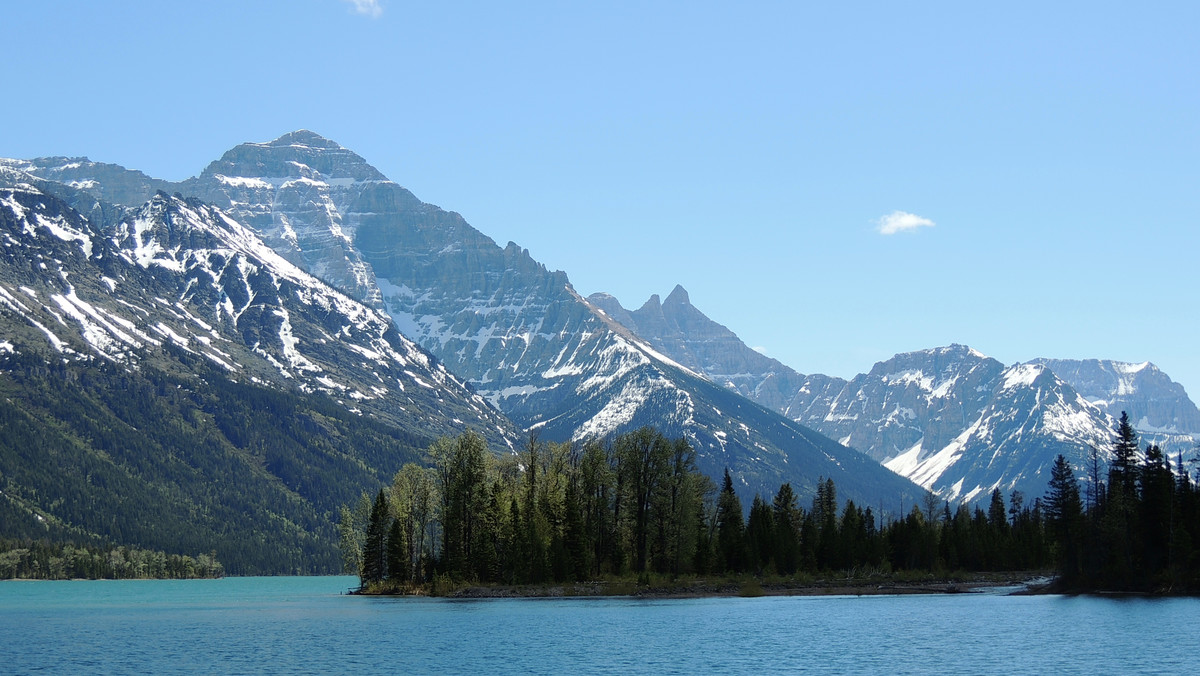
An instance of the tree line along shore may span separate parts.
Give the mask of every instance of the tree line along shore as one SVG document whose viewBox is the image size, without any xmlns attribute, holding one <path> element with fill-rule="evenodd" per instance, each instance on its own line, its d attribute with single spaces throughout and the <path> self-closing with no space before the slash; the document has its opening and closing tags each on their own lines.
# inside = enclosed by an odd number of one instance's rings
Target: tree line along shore
<svg viewBox="0 0 1200 676">
<path fill-rule="evenodd" d="M 951 505 L 930 494 L 903 516 L 879 515 L 850 501 L 839 503 L 833 480 L 820 481 L 810 505 L 801 506 L 792 485 L 784 482 L 773 497 L 755 496 L 747 513 L 727 469 L 718 485 L 697 469 L 695 453 L 688 443 L 645 428 L 581 445 L 540 442 L 534 434 L 520 453 L 500 459 L 487 452 L 483 439 L 471 432 L 437 440 L 428 450 L 429 466 L 407 463 L 395 475 L 391 484 L 340 509 L 339 535 L 346 572 L 360 576 L 360 593 L 393 594 L 538 595 L 647 592 L 658 588 L 662 594 L 799 593 L 801 588 L 962 590 L 1006 571 L 1043 571 L 1056 576 L 1052 590 L 1075 592 L 1195 593 L 1200 587 L 1200 496 L 1180 456 L 1174 467 L 1155 445 L 1139 452 L 1136 434 L 1123 414 L 1109 465 L 1104 469 L 1096 452 L 1082 484 L 1062 455 L 1056 461 L 1045 496 L 992 493 L 986 506 Z M 999 577 L 1010 582 L 1026 576 L 1009 575 Z"/>
<path fill-rule="evenodd" d="M 43 540 L 18 540 L 0 539 L 0 580 L 13 579 L 61 580 L 82 579 L 207 579 L 224 577 L 224 568 L 213 554 L 200 554 L 195 557 L 121 546 L 115 547 L 81 546 L 68 543 L 56 543 Z"/>
</svg>

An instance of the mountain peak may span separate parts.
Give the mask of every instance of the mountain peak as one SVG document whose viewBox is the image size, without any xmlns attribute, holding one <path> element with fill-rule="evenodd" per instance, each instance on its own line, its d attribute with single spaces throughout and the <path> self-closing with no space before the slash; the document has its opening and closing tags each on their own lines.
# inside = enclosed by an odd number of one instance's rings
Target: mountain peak
<svg viewBox="0 0 1200 676">
<path fill-rule="evenodd" d="M 953 355 L 963 357 L 972 357 L 976 359 L 987 359 L 988 356 L 977 350 L 966 345 L 955 343 L 949 345 L 920 351 L 917 353 L 945 355 Z"/>
<path fill-rule="evenodd" d="M 272 141 L 263 145 L 274 147 L 283 147 L 296 146 L 310 148 L 344 149 L 341 145 L 314 132 L 306 129 L 302 129 L 287 133 Z"/>
<path fill-rule="evenodd" d="M 285 134 L 267 143 L 246 142 L 231 149 L 204 170 L 201 177 L 210 178 L 217 176 L 253 178 L 304 178 L 322 180 L 347 178 L 359 181 L 387 181 L 386 177 L 354 152 L 314 132 L 302 129 Z"/>
<path fill-rule="evenodd" d="M 677 284 L 669 295 L 664 303 L 666 305 L 689 305 L 690 301 L 688 293 L 682 286 Z"/>
<path fill-rule="evenodd" d="M 661 300 L 659 294 L 652 294 L 646 302 L 639 308 L 638 312 L 649 311 L 656 312 L 661 310 Z"/>
</svg>

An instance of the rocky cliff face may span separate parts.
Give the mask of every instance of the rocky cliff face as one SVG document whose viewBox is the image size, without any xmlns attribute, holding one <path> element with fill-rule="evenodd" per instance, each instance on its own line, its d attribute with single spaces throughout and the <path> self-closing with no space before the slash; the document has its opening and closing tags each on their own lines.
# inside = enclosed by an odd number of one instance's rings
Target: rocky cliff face
<svg viewBox="0 0 1200 676">
<path fill-rule="evenodd" d="M 244 226 L 203 201 L 158 193 L 134 209 L 99 202 L 88 192 L 0 166 L 0 536 L 142 546 L 176 553 L 214 552 L 236 574 L 334 573 L 342 569 L 334 524 L 338 507 L 386 482 L 404 462 L 419 460 L 437 435 L 457 435 L 469 426 L 485 435 L 495 450 L 509 452 L 523 437 L 509 421 L 429 354 L 398 333 L 388 316 L 344 295 L 280 257 Z"/>
<path fill-rule="evenodd" d="M 245 143 L 226 152 L 220 159 L 210 164 L 198 177 L 183 182 L 177 187 L 183 194 L 194 195 L 221 208 L 260 235 L 269 246 L 310 273 L 371 306 L 379 307 L 380 299 L 370 267 L 353 244 L 360 220 L 380 206 L 376 201 L 381 193 L 390 197 L 396 186 L 354 153 L 309 131 L 295 131 L 269 143 Z M 374 189 L 380 184 L 389 184 L 381 190 Z"/>
<path fill-rule="evenodd" d="M 89 195 L 95 199 L 87 201 L 92 204 L 72 203 L 72 207 L 86 215 L 91 205 L 97 202 L 126 206 L 138 206 L 150 199 L 159 191 L 171 192 L 174 186 L 170 182 L 153 178 L 139 171 L 127 169 L 119 165 L 93 162 L 86 158 L 47 157 L 30 160 L 0 159 L 0 166 L 28 174 L 78 190 L 78 194 Z"/>
<path fill-rule="evenodd" d="M 862 450 L 878 461 L 884 462 L 906 451 L 923 440 L 925 448 L 942 448 L 973 423 L 987 404 L 1004 367 L 1000 363 L 964 346 L 955 346 L 902 354 L 874 365 L 869 373 L 858 375 L 846 384 L 826 409 L 803 402 L 808 421 L 818 421 L 823 429 L 843 443 Z"/>
<path fill-rule="evenodd" d="M 1152 363 L 1146 362 L 1138 364 L 1108 360 L 1037 359 L 1031 362 L 1047 366 L 1096 406 L 1116 419 L 1124 411 L 1128 414 L 1144 445 L 1149 443 L 1158 444 L 1171 454 L 1181 452 L 1193 454 L 1200 439 L 1200 412 L 1182 387 Z"/>
</svg>

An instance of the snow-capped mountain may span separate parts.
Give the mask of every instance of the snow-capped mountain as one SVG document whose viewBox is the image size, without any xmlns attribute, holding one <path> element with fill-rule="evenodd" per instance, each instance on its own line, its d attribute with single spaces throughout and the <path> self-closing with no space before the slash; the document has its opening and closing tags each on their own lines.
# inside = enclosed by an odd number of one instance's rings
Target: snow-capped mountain
<svg viewBox="0 0 1200 676">
<path fill-rule="evenodd" d="M 99 208 L 95 200 L 69 186 L 40 180 L 10 169 L 0 168 L 0 228 L 4 238 L 0 276 L 0 311 L 4 316 L 4 344 L 9 351 L 50 346 L 68 360 L 107 359 L 134 367 L 141 362 L 167 363 L 181 352 L 216 364 L 234 380 L 329 395 L 352 411 L 384 419 L 426 437 L 458 433 L 469 421 L 499 447 L 510 447 L 518 436 L 512 424 L 421 348 L 402 336 L 383 313 L 355 301 L 283 259 L 247 228 L 212 206 L 159 193 L 137 208 Z M 115 219 L 96 224 L 70 205 L 89 203 Z"/>
<path fill-rule="evenodd" d="M 913 393 L 917 408 L 896 407 L 884 420 L 874 420 L 883 429 L 906 417 L 906 437 L 923 428 L 931 431 L 901 452 L 883 461 L 886 466 L 951 501 L 971 501 L 985 498 L 996 488 L 1006 495 L 1015 489 L 1035 498 L 1045 493 L 1050 468 L 1056 456 L 1062 453 L 1082 475 L 1093 447 L 1106 462 L 1113 442 L 1114 422 L 1043 365 L 1019 364 L 1003 369 L 989 378 L 993 361 L 976 353 L 980 362 L 963 370 L 943 371 L 944 378 L 929 378 L 920 370 L 901 372 L 899 378 L 916 380 L 929 406 L 921 408 L 921 393 Z M 966 427 L 950 440 L 945 439 L 948 421 Z M 899 355 L 911 364 L 914 356 L 937 354 L 938 350 Z"/>
<path fill-rule="evenodd" d="M 520 426 L 536 429 L 548 440 L 583 439 L 650 424 L 671 435 L 686 435 L 697 449 L 702 470 L 717 476 L 727 465 L 742 483 L 743 493 L 772 492 L 788 480 L 801 495 L 811 492 L 820 477 L 833 477 L 844 496 L 873 504 L 919 493 L 914 485 L 866 458 L 786 418 L 747 401 L 661 353 L 578 296 L 563 272 L 549 271 L 515 243 L 502 248 L 455 213 L 426 204 L 379 173 L 356 154 L 311 132 L 300 130 L 268 143 L 246 143 L 231 150 L 197 177 L 169 187 L 215 205 L 254 230 L 283 257 L 371 306 L 383 308 L 401 332 L 421 345 Z M 28 161 L 29 170 L 62 162 Z M 73 176 L 86 189 L 97 189 L 83 181 L 105 179 Z"/>
<path fill-rule="evenodd" d="M 1127 413 L 1143 444 L 1158 444 L 1169 454 L 1182 453 L 1193 455 L 1200 440 L 1200 411 L 1188 396 L 1183 387 L 1150 362 L 1134 363 L 1105 360 L 1036 359 L 1031 362 L 1046 365 L 1095 405 L 1113 417 L 1118 417 L 1122 411 Z"/>
<path fill-rule="evenodd" d="M 1106 459 L 1115 425 L 1112 419 L 1048 369 L 1037 365 L 1006 366 L 970 348 L 958 345 L 897 355 L 848 381 L 818 374 L 805 376 L 748 348 L 734 333 L 710 319 L 692 305 L 685 290 L 678 286 L 664 303 L 655 296 L 636 311 L 627 311 L 611 296 L 596 293 L 589 300 L 671 358 L 850 447 L 859 450 L 921 486 L 953 501 L 983 499 L 995 488 L 1039 497 L 1045 490 L 1049 467 L 1058 453 L 1063 453 L 1082 473 L 1092 446 Z"/>
<path fill-rule="evenodd" d="M 277 252 L 322 279 L 373 307 L 379 307 L 380 299 L 371 269 L 353 243 L 360 221 L 379 206 L 372 200 L 377 193 L 391 197 L 394 184 L 354 153 L 309 131 L 296 131 L 267 144 L 245 143 L 230 150 L 211 164 L 197 177 L 183 182 L 178 188 L 183 194 L 195 195 L 221 208 L 259 234 Z"/>
</svg>

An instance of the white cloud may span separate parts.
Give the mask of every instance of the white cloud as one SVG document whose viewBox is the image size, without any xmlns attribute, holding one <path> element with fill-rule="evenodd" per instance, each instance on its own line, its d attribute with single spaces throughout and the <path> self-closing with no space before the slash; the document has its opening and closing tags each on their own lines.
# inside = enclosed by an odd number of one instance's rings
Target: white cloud
<svg viewBox="0 0 1200 676">
<path fill-rule="evenodd" d="M 916 230 L 921 227 L 932 227 L 936 224 L 931 220 L 909 213 L 901 211 L 895 211 L 878 219 L 878 233 L 885 235 L 891 235 L 900 232 Z"/>
<path fill-rule="evenodd" d="M 342 0 L 353 5 L 356 13 L 375 18 L 381 17 L 383 10 L 379 0 Z"/>
</svg>

